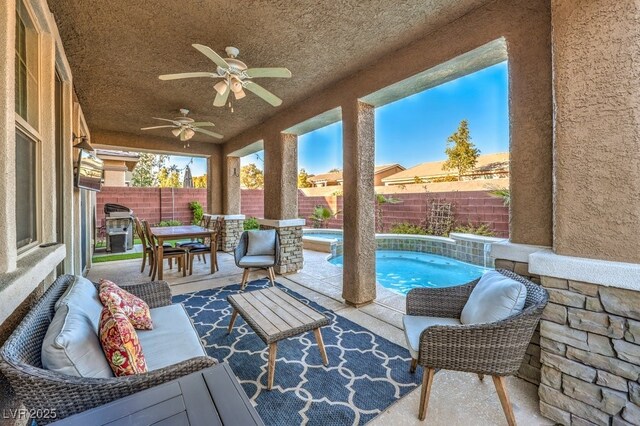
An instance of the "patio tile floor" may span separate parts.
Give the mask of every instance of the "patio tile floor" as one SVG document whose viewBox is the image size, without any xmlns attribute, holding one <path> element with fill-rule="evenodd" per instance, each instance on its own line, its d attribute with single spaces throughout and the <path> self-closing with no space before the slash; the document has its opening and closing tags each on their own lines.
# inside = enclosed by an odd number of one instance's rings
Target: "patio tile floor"
<svg viewBox="0 0 640 426">
<path fill-rule="evenodd" d="M 483 383 L 474 374 L 446 371 L 439 371 L 432 388 L 427 421 L 419 422 L 417 418 L 420 390 L 412 392 L 372 421 L 371 425 L 474 425 L 500 425 L 506 423 L 493 383 L 488 377 Z M 327 254 L 305 250 L 304 270 L 295 274 L 277 277 L 278 282 L 314 301 L 367 328 L 391 341 L 404 346 L 404 337 L 400 322 L 404 311 L 404 297 L 378 286 L 378 298 L 375 303 L 357 309 L 346 305 L 341 297 L 342 269 L 325 261 Z M 214 276 L 208 275 L 209 265 L 195 260 L 193 276 L 182 277 L 182 273 L 178 273 L 176 265 L 170 270 L 165 267 L 165 278 L 170 284 L 174 295 L 218 287 L 240 282 L 242 270 L 236 267 L 231 254 L 219 253 L 218 257 L 220 269 Z M 516 417 L 519 425 L 552 425 L 553 423 L 540 415 L 538 402 L 537 387 L 521 379 L 509 376 L 507 384 Z M 149 281 L 148 272 L 140 273 L 141 259 L 95 264 L 89 272 L 88 278 L 95 281 L 102 277 L 121 283 L 140 283 Z M 251 273 L 250 279 L 262 278 L 266 276 L 265 270 Z"/>
</svg>

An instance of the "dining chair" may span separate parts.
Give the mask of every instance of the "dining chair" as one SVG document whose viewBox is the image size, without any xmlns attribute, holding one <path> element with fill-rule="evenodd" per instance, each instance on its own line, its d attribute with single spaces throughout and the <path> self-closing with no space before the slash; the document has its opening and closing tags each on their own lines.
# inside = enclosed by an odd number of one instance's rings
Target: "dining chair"
<svg viewBox="0 0 640 426">
<path fill-rule="evenodd" d="M 182 271 L 184 276 L 186 276 L 187 254 L 189 249 L 180 247 L 174 247 L 170 245 L 163 244 L 163 259 L 166 258 L 170 263 L 173 258 L 177 259 L 178 267 L 178 272 Z M 161 266 L 158 261 L 158 247 L 157 242 L 153 236 L 150 225 L 149 225 L 148 221 L 142 221 L 142 225 L 147 239 L 153 251 L 154 263 L 154 267 L 152 267 L 152 281 L 154 281 L 158 270 Z"/>
<path fill-rule="evenodd" d="M 193 271 L 193 265 L 194 257 L 201 255 L 204 260 L 208 252 L 211 257 L 211 261 L 214 266 L 214 271 L 218 271 L 217 250 L 223 222 L 224 218 L 220 217 L 216 218 L 212 227 L 210 228 L 212 232 L 212 237 L 206 237 L 203 239 L 204 243 L 192 244 L 187 246 L 188 252 L 189 275 L 192 275 Z"/>
<path fill-rule="evenodd" d="M 275 286 L 275 277 L 274 266 L 278 264 L 280 257 L 280 246 L 279 235 L 276 230 L 270 230 L 254 230 L 244 231 L 234 252 L 234 257 L 236 265 L 244 270 L 241 283 L 241 290 L 244 289 L 247 283 L 250 269 L 254 268 L 259 269 L 267 269 L 271 285 Z"/>
<path fill-rule="evenodd" d="M 191 241 L 183 242 L 176 244 L 177 247 L 184 247 L 188 248 L 197 247 L 208 244 L 209 237 L 204 237 L 206 238 L 191 239 Z M 205 216 L 203 216 L 198 225 L 202 227 L 208 229 L 210 226 L 211 218 L 210 214 Z M 206 258 L 203 254 L 198 254 L 198 258 L 203 260 L 206 265 Z"/>
</svg>

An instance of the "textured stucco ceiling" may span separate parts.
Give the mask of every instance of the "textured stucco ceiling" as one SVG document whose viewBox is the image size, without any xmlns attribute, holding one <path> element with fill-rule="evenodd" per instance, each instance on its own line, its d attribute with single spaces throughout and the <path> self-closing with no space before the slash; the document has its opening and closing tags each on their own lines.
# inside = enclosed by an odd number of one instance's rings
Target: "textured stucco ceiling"
<svg viewBox="0 0 640 426">
<path fill-rule="evenodd" d="M 142 134 L 140 127 L 161 124 L 150 117 L 176 117 L 180 107 L 189 107 L 195 120 L 209 120 L 217 124 L 214 129 L 226 137 L 221 141 L 197 135 L 195 141 L 223 142 L 277 113 L 279 109 L 302 101 L 311 94 L 353 73 L 375 60 L 383 60 L 383 55 L 414 40 L 478 7 L 487 0 L 410 0 L 399 2 L 384 0 L 278 0 L 270 1 L 168 0 L 151 2 L 147 0 L 48 0 L 56 19 L 67 56 L 72 68 L 75 87 L 90 129 Z M 285 66 L 293 72 L 292 79 L 261 79 L 256 81 L 283 99 L 283 105 L 276 109 L 250 93 L 235 105 L 233 114 L 225 107 L 212 107 L 214 80 L 200 79 L 161 81 L 156 77 L 161 74 L 194 71 L 214 71 L 213 63 L 191 47 L 192 43 L 206 44 L 222 55 L 226 45 L 240 48 L 240 58 L 251 67 Z M 160 129 L 143 133 L 167 137 L 168 129 Z"/>
</svg>

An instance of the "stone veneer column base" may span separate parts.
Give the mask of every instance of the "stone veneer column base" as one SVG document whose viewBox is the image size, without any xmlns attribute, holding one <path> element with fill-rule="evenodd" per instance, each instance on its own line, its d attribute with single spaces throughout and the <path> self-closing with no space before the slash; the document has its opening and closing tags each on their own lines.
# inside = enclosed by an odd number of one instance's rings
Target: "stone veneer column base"
<svg viewBox="0 0 640 426">
<path fill-rule="evenodd" d="M 518 372 L 517 376 L 536 385 L 540 385 L 541 373 L 541 366 L 540 355 L 541 353 L 539 325 L 533 334 L 532 339 L 526 351 L 525 357 Z M 509 270 L 534 282 L 540 285 L 541 281 L 540 276 L 529 273 L 528 263 L 502 259 L 495 259 L 495 268 Z"/>
<path fill-rule="evenodd" d="M 305 219 L 274 220 L 264 219 L 257 219 L 260 225 L 260 229 L 276 229 L 280 239 L 280 263 L 274 268 L 276 273 L 281 275 L 295 273 L 303 268 L 303 257 L 302 228 L 305 224 Z"/>
<path fill-rule="evenodd" d="M 244 228 L 245 215 L 211 215 L 213 221 L 219 217 L 223 217 L 224 219 L 221 231 L 221 236 L 219 240 L 218 251 L 232 252 L 237 245 Z"/>
</svg>

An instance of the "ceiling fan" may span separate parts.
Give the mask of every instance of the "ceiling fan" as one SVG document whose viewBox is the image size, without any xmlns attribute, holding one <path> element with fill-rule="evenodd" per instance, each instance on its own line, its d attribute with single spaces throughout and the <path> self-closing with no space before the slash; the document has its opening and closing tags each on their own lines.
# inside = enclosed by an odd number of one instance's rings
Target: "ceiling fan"
<svg viewBox="0 0 640 426">
<path fill-rule="evenodd" d="M 229 58 L 224 59 L 209 47 L 199 44 L 191 45 L 202 53 L 217 65 L 216 72 L 194 72 L 160 75 L 159 80 L 170 80 L 190 78 L 222 78 L 214 87 L 217 93 L 213 105 L 219 107 L 225 105 L 230 92 L 233 92 L 236 101 L 246 96 L 244 89 L 249 90 L 273 106 L 281 106 L 282 100 L 275 95 L 251 80 L 259 77 L 282 78 L 290 78 L 292 74 L 287 68 L 248 68 L 245 63 L 237 59 L 240 50 L 232 46 L 224 48 Z"/>
<path fill-rule="evenodd" d="M 177 117 L 173 119 L 169 119 L 153 117 L 155 119 L 172 123 L 173 124 L 148 127 L 141 128 L 141 130 L 149 130 L 163 128 L 172 128 L 171 132 L 175 137 L 179 137 L 182 142 L 185 142 L 185 147 L 189 146 L 188 141 L 194 136 L 196 132 L 205 134 L 220 139 L 224 137 L 218 133 L 203 129 L 200 127 L 211 127 L 216 126 L 210 122 L 195 122 L 192 118 L 188 117 L 189 109 L 180 109 L 181 117 Z"/>
</svg>

